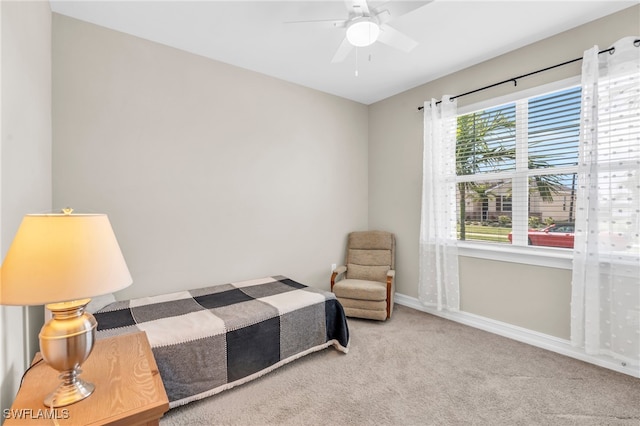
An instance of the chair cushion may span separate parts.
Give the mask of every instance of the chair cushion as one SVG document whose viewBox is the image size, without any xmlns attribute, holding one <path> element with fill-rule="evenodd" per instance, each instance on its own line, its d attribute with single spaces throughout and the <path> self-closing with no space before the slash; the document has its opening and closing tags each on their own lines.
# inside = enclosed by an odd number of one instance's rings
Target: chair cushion
<svg viewBox="0 0 640 426">
<path fill-rule="evenodd" d="M 348 317 L 354 317 L 375 320 L 386 321 L 387 317 L 386 309 L 380 310 L 359 309 L 355 308 L 344 308 L 345 315 Z"/>
<path fill-rule="evenodd" d="M 348 246 L 351 248 L 366 249 L 392 249 L 394 245 L 394 236 L 390 233 L 382 231 L 361 231 L 359 232 L 352 232 L 349 236 Z"/>
<path fill-rule="evenodd" d="M 378 266 L 366 266 L 355 264 L 348 264 L 346 278 L 349 279 L 376 281 L 386 283 L 386 275 L 390 268 L 388 265 Z"/>
<path fill-rule="evenodd" d="M 380 282 L 355 279 L 344 279 L 334 284 L 333 291 L 338 298 L 345 298 L 365 300 L 371 300 L 375 301 L 386 300 L 386 285 Z"/>
<path fill-rule="evenodd" d="M 386 306 L 387 308 L 386 300 L 375 301 L 346 298 L 338 298 L 344 309 L 349 308 L 367 310 L 380 310 L 386 312 Z"/>
<path fill-rule="evenodd" d="M 390 249 L 354 249 L 350 248 L 348 254 L 348 263 L 353 263 L 361 265 L 374 266 L 387 265 L 390 269 L 392 254 Z"/>
</svg>

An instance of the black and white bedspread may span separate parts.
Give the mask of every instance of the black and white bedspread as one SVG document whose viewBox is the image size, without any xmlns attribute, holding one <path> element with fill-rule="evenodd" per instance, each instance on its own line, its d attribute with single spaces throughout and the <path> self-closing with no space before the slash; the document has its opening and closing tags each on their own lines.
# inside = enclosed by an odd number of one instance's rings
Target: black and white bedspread
<svg viewBox="0 0 640 426">
<path fill-rule="evenodd" d="M 132 332 L 145 331 L 153 351 L 170 403 L 171 408 L 215 394 L 258 377 L 300 357 L 332 345 L 344 353 L 348 352 L 349 332 L 343 309 L 332 293 L 306 286 L 282 276 L 259 279 L 112 303 L 94 314 L 98 322 L 97 339 Z"/>
</svg>

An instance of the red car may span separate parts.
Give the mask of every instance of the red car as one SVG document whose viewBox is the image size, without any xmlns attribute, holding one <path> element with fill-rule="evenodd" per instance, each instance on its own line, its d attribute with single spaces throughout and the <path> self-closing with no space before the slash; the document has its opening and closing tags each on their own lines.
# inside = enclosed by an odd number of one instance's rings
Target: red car
<svg viewBox="0 0 640 426">
<path fill-rule="evenodd" d="M 542 230 L 528 229 L 528 245 L 555 247 L 570 248 L 574 248 L 574 233 L 575 227 L 573 223 L 561 223 L 548 226 Z M 508 238 L 511 243 L 512 241 L 512 233 L 508 233 Z"/>
</svg>

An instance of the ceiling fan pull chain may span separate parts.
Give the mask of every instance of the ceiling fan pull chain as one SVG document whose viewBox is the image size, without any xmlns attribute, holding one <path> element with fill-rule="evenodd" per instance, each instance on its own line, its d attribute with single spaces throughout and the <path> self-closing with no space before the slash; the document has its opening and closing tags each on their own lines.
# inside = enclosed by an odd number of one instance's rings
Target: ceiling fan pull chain
<svg viewBox="0 0 640 426">
<path fill-rule="evenodd" d="M 356 62 L 355 77 L 358 77 L 358 50 L 359 50 L 356 46 L 355 52 L 356 50 Z"/>
</svg>

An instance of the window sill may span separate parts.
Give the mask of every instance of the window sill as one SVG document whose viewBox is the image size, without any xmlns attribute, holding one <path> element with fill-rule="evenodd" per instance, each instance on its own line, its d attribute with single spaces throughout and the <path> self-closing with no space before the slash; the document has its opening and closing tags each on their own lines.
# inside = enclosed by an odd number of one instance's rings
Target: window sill
<svg viewBox="0 0 640 426">
<path fill-rule="evenodd" d="M 458 254 L 464 256 L 492 260 L 563 269 L 572 269 L 573 250 L 547 247 L 516 246 L 508 244 L 479 242 L 473 241 L 458 241 Z"/>
</svg>

